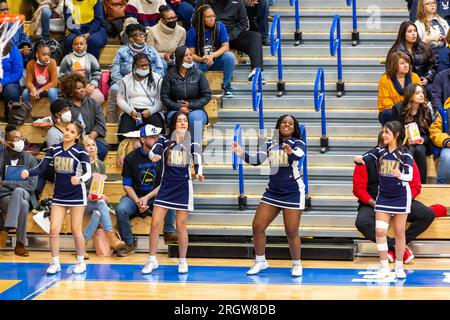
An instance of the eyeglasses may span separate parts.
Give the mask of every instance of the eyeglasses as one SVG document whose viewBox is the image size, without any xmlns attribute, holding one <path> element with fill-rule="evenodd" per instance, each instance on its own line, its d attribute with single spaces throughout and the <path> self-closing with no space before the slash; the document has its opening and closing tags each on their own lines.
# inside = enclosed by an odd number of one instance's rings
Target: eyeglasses
<svg viewBox="0 0 450 320">
<path fill-rule="evenodd" d="M 145 37 L 146 34 L 143 32 L 137 32 L 132 35 L 133 39 L 135 37 Z"/>
<path fill-rule="evenodd" d="M 177 21 L 178 20 L 178 16 L 173 16 L 175 17 L 162 18 L 166 21 Z"/>
<path fill-rule="evenodd" d="M 210 15 L 208 16 L 204 16 L 205 19 L 215 19 L 216 17 L 216 15 Z"/>
<path fill-rule="evenodd" d="M 436 1 L 433 1 L 429 2 L 423 4 L 427 6 L 430 5 L 437 5 L 437 2 Z"/>
<path fill-rule="evenodd" d="M 15 137 L 13 140 L 13 142 L 25 141 L 25 138 L 23 137 Z"/>
</svg>

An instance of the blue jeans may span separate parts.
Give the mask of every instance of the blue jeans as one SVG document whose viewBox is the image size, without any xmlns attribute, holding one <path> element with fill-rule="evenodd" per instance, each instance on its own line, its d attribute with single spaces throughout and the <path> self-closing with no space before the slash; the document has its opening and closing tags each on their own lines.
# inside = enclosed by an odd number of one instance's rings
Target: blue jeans
<svg viewBox="0 0 450 320">
<path fill-rule="evenodd" d="M 100 160 L 103 161 L 106 157 L 108 150 L 108 145 L 106 144 L 102 141 L 96 140 L 97 151 L 97 155 Z"/>
<path fill-rule="evenodd" d="M 391 121 L 393 112 L 392 113 L 392 109 L 389 109 L 384 111 L 380 113 L 378 118 L 381 125 L 383 126 L 386 122 Z"/>
<path fill-rule="evenodd" d="M 191 137 L 193 137 L 193 141 L 197 143 L 201 146 L 202 146 L 203 136 L 203 126 L 206 125 L 207 121 L 207 116 L 205 111 L 203 110 L 193 110 L 189 115 L 188 117 L 190 129 Z M 169 111 L 166 115 L 166 120 L 169 124 L 170 122 L 170 118 L 177 112 L 175 111 Z"/>
<path fill-rule="evenodd" d="M 262 0 L 258 2 L 257 7 L 257 14 L 258 32 L 261 34 L 262 38 L 267 38 L 269 35 L 268 17 L 269 15 L 269 7 L 270 5 L 268 0 Z"/>
<path fill-rule="evenodd" d="M 41 19 L 42 35 L 45 40 L 49 40 L 50 34 L 50 21 L 52 14 L 52 12 L 50 8 L 48 7 L 43 7 L 41 13 Z"/>
<path fill-rule="evenodd" d="M 48 90 L 48 94 L 47 92 L 42 92 L 40 95 L 41 99 L 43 97 L 48 97 L 50 102 L 50 104 L 57 100 L 59 95 L 59 92 L 58 88 L 51 88 Z M 31 103 L 30 93 L 28 89 L 26 87 L 23 92 L 22 97 L 23 102 L 30 103 Z"/>
<path fill-rule="evenodd" d="M 223 71 L 223 82 L 225 85 L 231 83 L 233 75 L 235 63 L 235 59 L 234 54 L 228 51 L 219 57 L 214 59 L 214 64 L 209 67 L 204 63 L 198 64 L 200 69 L 204 72 L 209 70 L 214 71 Z"/>
<path fill-rule="evenodd" d="M 437 175 L 437 183 L 440 184 L 448 184 L 450 181 L 450 149 L 448 148 L 443 148 L 441 151 L 440 158 Z"/>
<path fill-rule="evenodd" d="M 191 25 L 191 21 L 192 15 L 193 15 L 195 10 L 193 6 L 189 3 L 183 0 L 180 4 L 176 5 L 170 4 L 172 3 L 167 2 L 169 7 L 171 7 L 175 12 L 181 19 L 183 24 L 183 27 L 188 31 Z"/>
<path fill-rule="evenodd" d="M 128 245 L 133 245 L 133 236 L 131 228 L 130 217 L 131 216 L 138 214 L 138 210 L 137 206 L 132 199 L 127 196 L 123 196 L 118 204 L 115 208 L 117 222 L 122 240 Z M 175 211 L 169 209 L 165 217 L 164 232 L 169 233 L 175 232 L 175 226 L 174 228 L 175 219 Z M 147 203 L 152 208 L 154 199 L 152 199 Z"/>
<path fill-rule="evenodd" d="M 86 241 L 90 240 L 98 227 L 101 220 L 103 228 L 107 233 L 113 230 L 112 222 L 110 217 L 107 204 L 103 201 L 92 201 L 88 200 L 87 206 L 85 208 L 85 214 L 90 214 L 91 218 L 83 234 L 84 238 Z"/>
<path fill-rule="evenodd" d="M 7 119 L 8 113 L 8 108 L 6 107 L 10 101 L 19 102 L 20 102 L 20 98 L 22 91 L 22 89 L 19 83 L 11 83 L 3 87 L 3 90 L 1 94 L 1 97 L 4 102 L 4 111 L 5 119 Z"/>
</svg>

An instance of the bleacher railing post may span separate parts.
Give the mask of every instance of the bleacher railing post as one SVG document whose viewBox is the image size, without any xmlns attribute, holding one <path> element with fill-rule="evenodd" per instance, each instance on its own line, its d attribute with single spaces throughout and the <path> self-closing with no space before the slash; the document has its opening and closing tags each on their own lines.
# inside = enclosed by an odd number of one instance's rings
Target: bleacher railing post
<svg viewBox="0 0 450 320">
<path fill-rule="evenodd" d="M 258 111 L 259 113 L 259 130 L 260 136 L 264 136 L 264 122 L 263 101 L 262 78 L 261 72 L 261 68 L 257 67 L 252 82 L 252 103 L 253 111 Z"/>
<path fill-rule="evenodd" d="M 276 14 L 272 23 L 270 33 L 270 47 L 271 55 L 273 56 L 277 53 L 278 67 L 278 72 L 277 93 L 277 97 L 281 97 L 285 91 L 285 83 L 283 80 L 283 73 L 282 52 L 281 29 L 280 15 Z M 275 32 L 276 29 L 276 33 Z M 276 38 L 275 35 L 276 34 Z"/>
<path fill-rule="evenodd" d="M 359 34 L 357 23 L 357 5 L 356 1 L 358 0 L 346 0 L 348 6 L 352 5 L 352 26 L 353 24 L 352 33 L 352 46 L 355 46 L 360 43 L 360 39 Z"/>
<path fill-rule="evenodd" d="M 232 165 L 234 170 L 238 170 L 239 178 L 239 193 L 238 200 L 239 210 L 243 211 L 247 209 L 247 198 L 245 195 L 244 184 L 243 163 L 241 158 L 237 156 L 237 155 L 233 150 Z M 242 132 L 240 124 L 236 124 L 234 132 L 233 142 L 237 142 L 240 147 L 243 148 L 242 139 Z"/>
<path fill-rule="evenodd" d="M 337 97 L 342 97 L 345 93 L 345 84 L 343 81 L 342 68 L 342 64 L 341 43 L 342 45 L 341 37 L 341 33 L 340 16 L 336 14 L 333 18 L 332 24 L 330 30 L 330 52 L 331 56 L 337 55 L 337 66 L 338 80 L 336 84 Z M 336 33 L 336 38 L 335 36 Z"/>
<path fill-rule="evenodd" d="M 316 76 L 314 88 L 314 104 L 316 112 L 320 110 L 321 112 L 321 132 L 322 134 L 320 140 L 320 152 L 325 153 L 329 148 L 329 140 L 327 136 L 326 123 L 326 113 L 325 109 L 326 105 L 325 100 L 325 82 L 324 71 L 322 67 L 318 69 Z"/>
<path fill-rule="evenodd" d="M 300 29 L 300 22 L 299 5 L 300 0 L 289 0 L 290 4 L 290 6 L 294 6 L 295 12 L 295 30 L 294 34 L 295 46 L 297 46 L 303 43 L 302 32 Z"/>
<path fill-rule="evenodd" d="M 307 162 L 308 158 L 307 149 L 307 140 L 306 129 L 304 125 L 299 125 L 300 132 L 301 136 L 301 140 L 304 142 L 305 146 L 304 156 L 303 160 L 299 163 L 299 168 L 303 170 L 303 181 L 305 185 L 305 211 L 309 211 L 311 207 L 311 198 L 309 195 L 309 190 L 308 173 Z"/>
</svg>

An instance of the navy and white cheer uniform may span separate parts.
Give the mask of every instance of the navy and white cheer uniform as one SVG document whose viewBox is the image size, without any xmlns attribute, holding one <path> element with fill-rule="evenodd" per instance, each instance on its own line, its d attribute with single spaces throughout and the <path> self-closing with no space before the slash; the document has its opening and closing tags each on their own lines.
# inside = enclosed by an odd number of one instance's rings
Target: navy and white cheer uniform
<svg viewBox="0 0 450 320">
<path fill-rule="evenodd" d="M 388 148 L 377 147 L 363 156 L 364 162 L 377 161 L 379 176 L 379 183 L 378 194 L 375 203 L 375 211 L 393 214 L 399 214 L 410 213 L 411 202 L 412 200 L 409 182 L 412 180 L 413 170 L 412 166 L 413 162 L 413 157 L 406 148 L 399 149 L 389 152 Z M 395 169 L 400 170 L 401 174 L 400 178 L 395 177 L 394 172 Z"/>
<path fill-rule="evenodd" d="M 67 206 L 86 206 L 87 200 L 85 182 L 91 178 L 91 167 L 88 154 L 80 145 L 76 144 L 64 151 L 62 142 L 49 147 L 46 154 L 37 167 L 30 169 L 29 172 L 30 176 L 43 175 L 48 165 L 52 163 L 55 171 L 54 184 L 54 193 L 52 203 L 56 205 Z M 72 175 L 80 178 L 81 183 L 78 185 L 72 185 L 71 180 Z"/>
<path fill-rule="evenodd" d="M 305 210 L 305 186 L 301 178 L 299 167 L 299 161 L 305 154 L 305 145 L 303 141 L 291 137 L 281 144 L 270 139 L 262 141 L 262 145 L 260 145 L 257 154 L 252 156 L 245 152 L 243 157 L 247 163 L 257 166 L 261 164 L 267 159 L 269 159 L 270 169 L 270 177 L 268 187 L 262 197 L 261 202 L 280 208 Z M 283 149 L 284 144 L 289 144 L 293 151 L 289 156 Z"/>
<path fill-rule="evenodd" d="M 162 156 L 163 169 L 160 188 L 155 198 L 154 205 L 170 209 L 190 211 L 194 210 L 193 197 L 193 187 L 191 177 L 191 166 L 194 162 L 195 173 L 202 175 L 201 145 L 194 142 L 190 144 L 181 143 L 177 143 L 161 136 L 150 152 L 150 158 L 157 154 Z"/>
</svg>

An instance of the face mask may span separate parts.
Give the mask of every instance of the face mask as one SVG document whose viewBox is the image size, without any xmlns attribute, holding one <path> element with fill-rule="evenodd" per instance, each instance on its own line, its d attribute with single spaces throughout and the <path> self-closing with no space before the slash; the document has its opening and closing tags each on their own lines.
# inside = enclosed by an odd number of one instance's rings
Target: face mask
<svg viewBox="0 0 450 320">
<path fill-rule="evenodd" d="M 145 70 L 140 69 L 136 69 L 135 71 L 136 75 L 141 76 L 139 77 L 144 77 L 149 76 L 147 75 L 151 72 L 150 71 L 149 69 L 143 69 Z"/>
<path fill-rule="evenodd" d="M 175 21 L 171 21 L 166 24 L 165 25 L 170 28 L 172 29 L 176 29 L 175 28 L 177 24 L 177 22 Z"/>
<path fill-rule="evenodd" d="M 86 51 L 86 50 L 79 53 L 75 51 L 73 51 L 73 54 L 78 57 L 82 57 L 85 56 L 86 52 Z"/>
<path fill-rule="evenodd" d="M 50 62 L 50 61 L 46 63 L 45 63 L 41 61 L 37 58 L 36 57 L 36 61 L 38 65 L 43 66 L 47 66 Z"/>
<path fill-rule="evenodd" d="M 24 141 L 22 140 L 18 141 L 13 142 L 14 148 L 13 146 L 12 150 L 17 152 L 20 153 L 23 151 L 24 147 Z"/>
<path fill-rule="evenodd" d="M 182 67 L 186 68 L 184 69 L 189 69 L 193 67 L 194 64 L 192 63 L 194 62 L 190 63 L 183 62 Z"/>
<path fill-rule="evenodd" d="M 131 43 L 132 47 L 139 50 L 139 49 L 143 49 L 146 44 L 145 43 L 143 44 L 132 43 L 132 45 Z"/>
<path fill-rule="evenodd" d="M 71 121 L 72 117 L 71 112 L 69 111 L 64 112 L 61 116 L 61 119 L 62 121 L 67 123 Z"/>
</svg>

